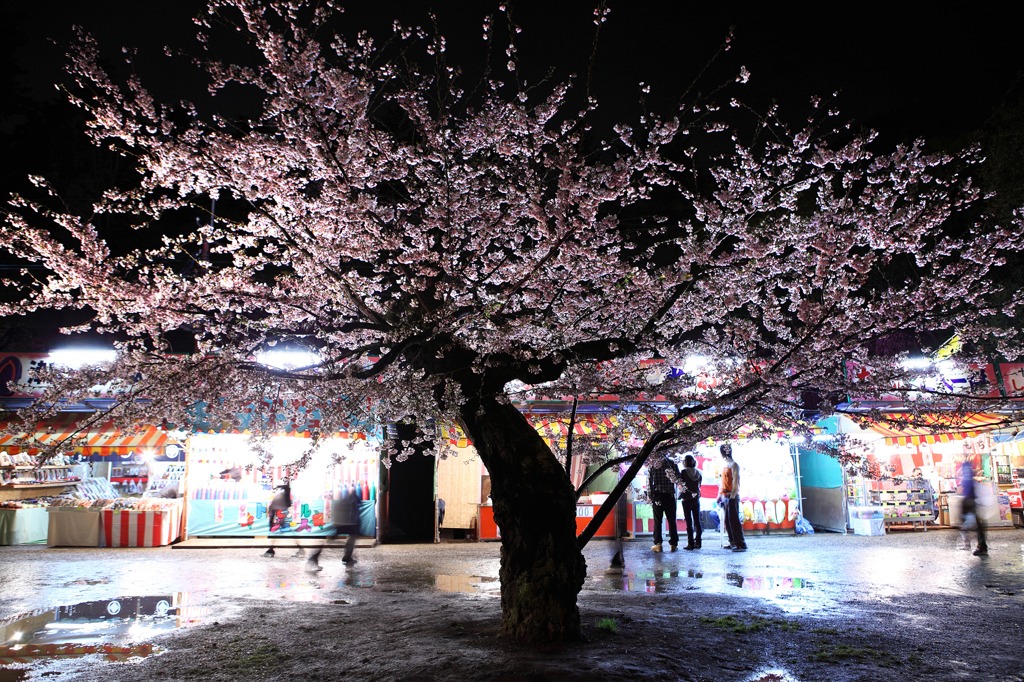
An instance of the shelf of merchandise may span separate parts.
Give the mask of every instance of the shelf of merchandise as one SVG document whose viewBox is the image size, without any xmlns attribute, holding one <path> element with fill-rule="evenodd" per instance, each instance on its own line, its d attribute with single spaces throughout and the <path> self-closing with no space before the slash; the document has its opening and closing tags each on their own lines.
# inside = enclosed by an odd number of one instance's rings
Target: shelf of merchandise
<svg viewBox="0 0 1024 682">
<path fill-rule="evenodd" d="M 43 496 L 58 495 L 68 487 L 77 486 L 78 480 L 70 481 L 39 483 L 16 483 L 0 485 L 0 501 L 6 501 L 28 499 Z"/>
<path fill-rule="evenodd" d="M 69 465 L 48 465 L 42 466 L 20 465 L 10 465 L 8 466 L 0 466 L 0 469 L 12 470 L 17 470 L 21 471 L 26 470 L 39 470 L 62 469 L 68 469 L 73 468 Z"/>
<path fill-rule="evenodd" d="M 911 489 L 907 490 L 872 490 L 872 505 L 880 507 L 883 513 L 883 520 L 886 525 L 909 525 L 915 528 L 919 526 L 926 531 L 928 524 L 934 521 L 932 501 L 927 490 L 923 489 Z M 906 499 L 899 499 L 902 495 Z"/>
</svg>

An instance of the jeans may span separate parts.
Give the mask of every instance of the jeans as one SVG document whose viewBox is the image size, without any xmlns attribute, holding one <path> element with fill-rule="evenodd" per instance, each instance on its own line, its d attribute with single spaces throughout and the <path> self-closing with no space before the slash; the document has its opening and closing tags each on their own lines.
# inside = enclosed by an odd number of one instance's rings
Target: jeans
<svg viewBox="0 0 1024 682">
<path fill-rule="evenodd" d="M 678 532 L 676 518 L 676 501 L 674 493 L 658 493 L 653 496 L 652 503 L 654 518 L 654 544 L 662 544 L 662 527 L 663 517 L 667 519 L 669 530 L 669 541 L 671 546 L 676 546 L 678 542 Z"/>
<path fill-rule="evenodd" d="M 699 547 L 701 543 L 702 528 L 700 519 L 699 498 L 693 498 L 689 494 L 684 492 L 682 500 L 683 511 L 687 529 L 688 546 L 694 547 Z"/>
</svg>

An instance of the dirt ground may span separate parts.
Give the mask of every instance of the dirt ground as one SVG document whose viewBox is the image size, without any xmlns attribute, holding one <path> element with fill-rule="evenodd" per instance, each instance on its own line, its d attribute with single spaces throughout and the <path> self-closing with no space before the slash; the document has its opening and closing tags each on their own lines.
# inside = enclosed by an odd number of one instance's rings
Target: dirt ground
<svg viewBox="0 0 1024 682">
<path fill-rule="evenodd" d="M 858 617 L 804 618 L 720 596 L 650 597 L 634 594 L 584 594 L 580 601 L 586 641 L 576 646 L 526 649 L 506 645 L 497 636 L 497 600 L 454 595 L 401 592 L 372 594 L 357 600 L 340 599 L 336 605 L 245 603 L 242 618 L 188 630 L 166 642 L 167 652 L 137 664 L 118 664 L 85 673 L 83 678 L 127 681 L 174 680 L 586 680 L 607 679 L 660 680 L 892 680 L 1023 680 L 1020 605 L 968 602 L 956 605 L 892 603 L 888 608 L 874 608 Z M 892 628 L 893 618 L 903 622 L 907 608 L 918 614 L 911 627 Z"/>
<path fill-rule="evenodd" d="M 766 541 L 738 559 L 682 552 L 652 559 L 647 546 L 629 546 L 627 565 L 640 581 L 660 570 L 691 565 L 769 566 L 806 557 L 813 577 L 820 582 L 858 562 L 872 567 L 914 556 L 909 575 L 946 558 L 964 568 L 939 590 L 926 586 L 905 595 L 872 585 L 859 590 L 837 578 L 838 591 L 809 609 L 792 608 L 785 600 L 701 590 L 700 581 L 666 579 L 678 587 L 664 591 L 600 589 L 600 580 L 588 581 L 579 599 L 585 641 L 565 647 L 515 647 L 498 638 L 499 612 L 496 583 L 489 590 L 445 592 L 406 580 L 378 581 L 372 588 L 347 581 L 357 573 L 328 557 L 330 575 L 324 600 L 310 602 L 250 597 L 236 598 L 196 626 L 179 629 L 153 642 L 163 653 L 136 662 L 114 663 L 81 658 L 74 668 L 32 673 L 41 679 L 134 681 L 307 680 L 695 680 L 781 682 L 792 680 L 982 680 L 1024 680 L 1020 643 L 1024 634 L 1024 531 L 1009 531 L 993 542 L 993 559 L 987 564 L 952 546 L 953 538 L 935 533 L 910 538 L 832 538 Z M 495 568 L 492 548 L 473 547 L 435 560 L 437 573 L 486 575 Z M 433 560 L 430 548 L 401 551 L 384 547 L 363 551 L 359 567 L 372 572 L 375 564 Z M 606 548 L 587 553 L 592 574 L 603 573 Z M 187 551 L 151 555 L 168 571 Z M 258 559 L 248 559 L 255 570 L 264 570 Z"/>
</svg>

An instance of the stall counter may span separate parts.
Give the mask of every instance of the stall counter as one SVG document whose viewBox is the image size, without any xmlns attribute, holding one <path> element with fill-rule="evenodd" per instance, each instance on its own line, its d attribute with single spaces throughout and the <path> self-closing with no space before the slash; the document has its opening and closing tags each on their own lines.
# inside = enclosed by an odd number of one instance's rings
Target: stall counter
<svg viewBox="0 0 1024 682">
<path fill-rule="evenodd" d="M 47 546 L 86 547 L 99 547 L 101 534 L 100 513 L 91 509 L 71 507 L 50 507 L 48 511 L 48 525 Z"/>
<path fill-rule="evenodd" d="M 8 509 L 0 509 L 0 545 L 17 545 L 43 543 L 47 542 L 48 526 L 47 508 L 36 508 Z"/>
</svg>

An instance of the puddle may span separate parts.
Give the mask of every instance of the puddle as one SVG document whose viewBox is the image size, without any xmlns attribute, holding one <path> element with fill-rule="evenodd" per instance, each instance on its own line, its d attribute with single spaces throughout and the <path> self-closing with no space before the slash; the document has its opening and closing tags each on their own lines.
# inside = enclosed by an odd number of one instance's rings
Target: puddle
<svg viewBox="0 0 1024 682">
<path fill-rule="evenodd" d="M 632 592 L 657 593 L 669 593 L 692 590 L 732 592 L 733 587 L 770 596 L 784 597 L 813 587 L 812 581 L 799 577 L 780 577 L 755 575 L 747 576 L 738 573 L 716 574 L 706 573 L 699 570 L 671 570 L 627 572 L 619 576 L 594 576 L 590 581 L 597 586 L 608 586 L 613 589 Z"/>
<path fill-rule="evenodd" d="M 727 582 L 736 587 L 746 590 L 762 592 L 789 592 L 795 590 L 807 589 L 812 587 L 812 582 L 803 578 L 793 577 L 747 576 L 729 572 L 726 576 Z"/>
<path fill-rule="evenodd" d="M 454 592 L 480 594 L 478 593 L 498 595 L 501 590 L 498 577 L 492 577 L 461 575 L 435 575 L 435 588 L 442 592 Z"/>
<path fill-rule="evenodd" d="M 97 654 L 110 661 L 121 661 L 146 657 L 158 652 L 150 640 L 158 634 L 198 622 L 207 616 L 207 608 L 193 602 L 189 593 L 175 593 L 170 595 L 113 598 L 37 610 L 0 621 L 0 666 L 21 666 Z M 4 674 L 0 681 L 24 679 L 23 668 L 0 670 Z"/>
</svg>

